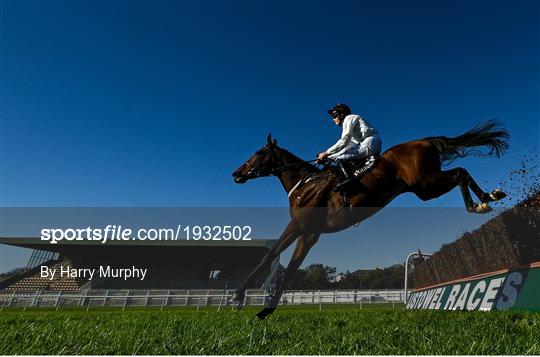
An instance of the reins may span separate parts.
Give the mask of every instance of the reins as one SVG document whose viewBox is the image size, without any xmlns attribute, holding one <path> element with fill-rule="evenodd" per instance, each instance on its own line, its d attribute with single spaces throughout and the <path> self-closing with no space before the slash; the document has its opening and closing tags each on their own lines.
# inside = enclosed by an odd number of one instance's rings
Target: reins
<svg viewBox="0 0 540 357">
<path fill-rule="evenodd" d="M 265 176 L 275 176 L 281 172 L 291 168 L 308 164 L 318 161 L 316 158 L 312 160 L 301 160 L 298 162 L 291 164 L 278 166 L 270 169 L 257 170 L 248 162 L 246 162 L 250 169 L 247 174 L 253 178 Z M 271 160 L 275 163 L 275 158 L 283 162 L 281 157 L 277 153 L 270 149 L 270 153 L 272 156 Z M 323 178 L 333 174 L 327 175 L 317 177 L 317 179 Z M 307 172 L 309 170 L 306 168 Z"/>
<path fill-rule="evenodd" d="M 317 160 L 318 159 L 313 159 L 315 160 L 303 161 L 303 160 L 300 162 L 292 164 L 279 166 L 280 167 L 273 168 L 270 170 L 270 174 L 275 176 L 275 172 L 279 172 L 286 169 L 297 166 L 300 166 L 304 164 L 309 163 L 316 162 Z"/>
</svg>

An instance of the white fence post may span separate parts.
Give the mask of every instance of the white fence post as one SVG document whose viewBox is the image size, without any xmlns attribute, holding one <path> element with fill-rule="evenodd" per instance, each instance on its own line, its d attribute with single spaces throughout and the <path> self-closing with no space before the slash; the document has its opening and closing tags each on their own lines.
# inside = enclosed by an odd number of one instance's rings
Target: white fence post
<svg viewBox="0 0 540 357">
<path fill-rule="evenodd" d="M 10 297 L 8 305 L 9 308 L 11 306 L 13 298 L 15 294 L 15 290 Z"/>
<path fill-rule="evenodd" d="M 126 296 L 124 297 L 124 301 L 122 311 L 126 310 L 125 309 L 130 295 L 130 291 L 128 289 Z"/>
<path fill-rule="evenodd" d="M 170 290 L 167 291 L 167 296 L 163 298 L 162 299 L 162 304 L 160 310 L 161 311 L 162 311 L 165 305 L 168 304 L 170 292 Z"/>
<path fill-rule="evenodd" d="M 60 305 L 60 301 L 62 293 L 61 291 L 60 291 L 57 296 L 56 302 L 55 305 L 55 310 L 58 310 Z"/>
</svg>

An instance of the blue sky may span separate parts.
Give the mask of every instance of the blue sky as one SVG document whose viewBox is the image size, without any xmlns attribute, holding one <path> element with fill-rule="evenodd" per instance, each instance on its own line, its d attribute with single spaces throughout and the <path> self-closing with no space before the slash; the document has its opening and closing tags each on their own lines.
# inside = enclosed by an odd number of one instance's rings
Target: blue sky
<svg viewBox="0 0 540 357">
<path fill-rule="evenodd" d="M 242 185 L 233 185 L 231 172 L 263 145 L 268 132 L 272 132 L 280 145 L 308 160 L 335 142 L 340 133 L 326 114 L 326 109 L 337 102 L 345 102 L 376 126 L 383 138 L 383 149 L 403 141 L 433 135 L 457 135 L 486 119 L 501 118 L 512 135 L 512 149 L 500 160 L 471 158 L 460 161 L 487 190 L 497 186 L 525 153 L 537 150 L 539 131 L 539 4 L 535 1 L 434 1 L 244 2 L 193 1 L 171 2 L 1 2 L 1 133 L 0 148 L 1 160 L 0 193 L 2 206 L 287 206 L 287 197 L 276 179 L 268 178 Z M 457 190 L 441 198 L 424 204 L 409 194 L 397 199 L 391 206 L 462 207 L 462 200 Z"/>
</svg>

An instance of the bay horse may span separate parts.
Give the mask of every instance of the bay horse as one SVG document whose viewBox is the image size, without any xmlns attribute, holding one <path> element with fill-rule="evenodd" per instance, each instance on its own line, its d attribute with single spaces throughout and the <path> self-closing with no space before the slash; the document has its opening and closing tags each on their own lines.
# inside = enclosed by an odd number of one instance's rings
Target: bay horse
<svg viewBox="0 0 540 357">
<path fill-rule="evenodd" d="M 366 219 L 377 212 L 402 193 L 411 192 L 424 201 L 436 198 L 459 186 L 467 211 L 474 213 L 485 213 L 491 211 L 488 203 L 502 199 L 507 195 L 499 188 L 488 193 L 483 191 L 464 168 L 459 167 L 442 171 L 443 164 L 474 153 L 470 148 L 484 146 L 489 147 L 489 152 L 482 155 L 500 157 L 508 148 L 509 133 L 497 122 L 492 120 L 479 125 L 459 136 L 451 138 L 445 136 L 429 137 L 396 145 L 383 153 L 372 169 L 354 183 L 355 188 L 347 201 L 335 188 L 341 177 L 330 166 L 320 169 L 277 146 L 277 142 L 269 133 L 266 144 L 232 174 L 236 183 L 244 183 L 248 180 L 271 175 L 276 176 L 289 196 L 290 212 L 291 219 L 277 242 L 265 255 L 236 291 L 233 298 L 238 308 L 242 307 L 247 287 L 254 283 L 261 273 L 269 268 L 273 260 L 296 240 L 296 245 L 288 266 L 280 277 L 265 306 L 256 316 L 261 319 L 274 312 L 290 279 L 299 268 L 310 250 L 317 242 L 321 234 L 341 231 Z M 473 201 L 469 189 L 480 199 L 479 204 Z"/>
</svg>

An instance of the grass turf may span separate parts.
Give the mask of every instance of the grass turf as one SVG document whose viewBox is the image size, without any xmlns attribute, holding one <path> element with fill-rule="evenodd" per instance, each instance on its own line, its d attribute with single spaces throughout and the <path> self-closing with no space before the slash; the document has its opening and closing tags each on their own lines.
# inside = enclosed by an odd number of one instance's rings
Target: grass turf
<svg viewBox="0 0 540 357">
<path fill-rule="evenodd" d="M 248 354 L 511 354 L 540 354 L 540 313 L 512 312 L 407 311 L 402 309 L 343 307 L 337 308 L 289 307 L 282 307 L 264 321 L 254 319 L 255 308 L 246 308 L 241 311 L 206 309 L 167 309 L 162 311 L 147 309 L 130 309 L 123 311 L 117 309 L 71 310 L 5 310 L 0 313 L 0 354 Z"/>
</svg>

